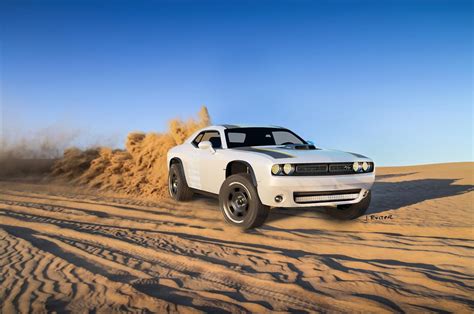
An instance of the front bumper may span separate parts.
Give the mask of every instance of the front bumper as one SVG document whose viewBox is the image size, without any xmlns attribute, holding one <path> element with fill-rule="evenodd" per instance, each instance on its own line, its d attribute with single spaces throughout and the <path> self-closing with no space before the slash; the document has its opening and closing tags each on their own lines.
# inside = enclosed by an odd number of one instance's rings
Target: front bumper
<svg viewBox="0 0 474 314">
<path fill-rule="evenodd" d="M 323 176 L 270 176 L 264 180 L 257 182 L 257 189 L 261 202 L 265 205 L 275 207 L 303 207 L 326 206 L 340 205 L 358 203 L 365 197 L 373 185 L 375 178 L 375 172 L 365 173 L 345 175 Z M 315 198 L 315 201 L 295 202 L 295 193 L 300 194 L 304 194 L 304 192 L 316 192 L 315 194 L 322 195 L 322 197 Z M 345 200 L 334 200 L 338 197 L 324 197 L 325 193 L 320 192 L 328 192 L 327 195 L 335 194 L 339 191 L 351 191 L 351 194 L 356 194 Z M 275 201 L 275 196 L 282 195 L 282 200 L 279 202 Z"/>
</svg>

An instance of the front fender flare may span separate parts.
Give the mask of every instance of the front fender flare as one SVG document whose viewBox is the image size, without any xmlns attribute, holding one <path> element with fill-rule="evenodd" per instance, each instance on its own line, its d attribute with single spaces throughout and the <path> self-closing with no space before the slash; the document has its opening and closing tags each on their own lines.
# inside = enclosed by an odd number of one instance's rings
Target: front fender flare
<svg viewBox="0 0 474 314">
<path fill-rule="evenodd" d="M 257 186 L 257 181 L 255 173 L 252 167 L 249 162 L 242 160 L 233 160 L 228 163 L 227 164 L 225 170 L 226 168 L 226 179 L 229 175 L 228 174 L 228 167 L 233 163 L 240 163 L 244 164 L 247 168 L 248 169 L 248 173 L 251 175 L 252 181 L 252 182 L 256 188 Z"/>
</svg>

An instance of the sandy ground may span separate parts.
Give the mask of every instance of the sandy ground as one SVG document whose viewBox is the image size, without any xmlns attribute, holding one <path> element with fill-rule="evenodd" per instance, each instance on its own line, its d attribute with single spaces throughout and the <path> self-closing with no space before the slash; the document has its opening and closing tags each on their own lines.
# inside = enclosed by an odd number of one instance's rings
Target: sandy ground
<svg viewBox="0 0 474 314">
<path fill-rule="evenodd" d="M 44 182 L 0 181 L 0 300 L 2 313 L 57 311 L 70 310 L 79 312 L 89 310 L 104 312 L 128 310 L 162 312 L 224 311 L 233 312 L 305 311 L 415 312 L 438 311 L 472 312 L 474 308 L 473 162 L 379 169 L 369 215 L 350 222 L 340 222 L 332 219 L 320 209 L 273 209 L 266 225 L 245 234 L 226 225 L 218 209 L 216 200 L 200 197 L 188 203 L 178 203 L 168 200 L 158 202 L 128 198 Z"/>
</svg>

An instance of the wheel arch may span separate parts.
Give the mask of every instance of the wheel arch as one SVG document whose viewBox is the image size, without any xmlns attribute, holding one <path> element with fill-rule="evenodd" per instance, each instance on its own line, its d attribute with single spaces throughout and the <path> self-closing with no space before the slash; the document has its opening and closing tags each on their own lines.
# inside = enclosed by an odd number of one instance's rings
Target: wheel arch
<svg viewBox="0 0 474 314">
<path fill-rule="evenodd" d="M 170 159 L 169 164 L 169 169 L 173 164 L 177 164 L 184 176 L 184 179 L 186 182 L 187 185 L 186 171 L 185 173 L 183 162 L 180 157 L 174 157 Z"/>
<path fill-rule="evenodd" d="M 182 160 L 178 157 L 174 157 L 170 159 L 168 167 L 169 166 L 170 168 L 172 164 L 178 163 L 182 165 Z"/>
<path fill-rule="evenodd" d="M 253 183 L 255 187 L 257 186 L 257 182 L 255 173 L 251 165 L 247 161 L 241 160 L 233 160 L 226 164 L 225 178 L 227 178 L 231 175 L 241 173 L 246 173 L 250 174 Z"/>
</svg>

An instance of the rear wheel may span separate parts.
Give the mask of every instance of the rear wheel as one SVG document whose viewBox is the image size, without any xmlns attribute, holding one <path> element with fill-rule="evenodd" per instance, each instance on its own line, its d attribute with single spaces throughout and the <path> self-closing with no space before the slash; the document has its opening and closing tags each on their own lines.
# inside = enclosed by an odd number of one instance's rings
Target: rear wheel
<svg viewBox="0 0 474 314">
<path fill-rule="evenodd" d="M 169 193 L 172 198 L 178 201 L 186 201 L 190 200 L 193 194 L 192 190 L 188 187 L 181 164 L 175 163 L 171 165 L 169 173 L 168 180 Z"/>
<path fill-rule="evenodd" d="M 355 219 L 361 216 L 366 212 L 369 207 L 371 199 L 371 192 L 369 191 L 365 198 L 362 199 L 359 203 L 343 205 L 340 205 L 335 208 L 328 209 L 328 214 L 338 219 L 346 220 L 350 220 Z"/>
<path fill-rule="evenodd" d="M 269 207 L 262 204 L 258 196 L 256 188 L 252 183 L 251 175 L 242 173 L 230 176 L 223 182 L 219 194 L 219 202 L 220 208 L 226 221 L 231 224 L 237 226 L 242 229 L 249 229 L 262 225 L 267 217 L 269 212 Z"/>
</svg>

